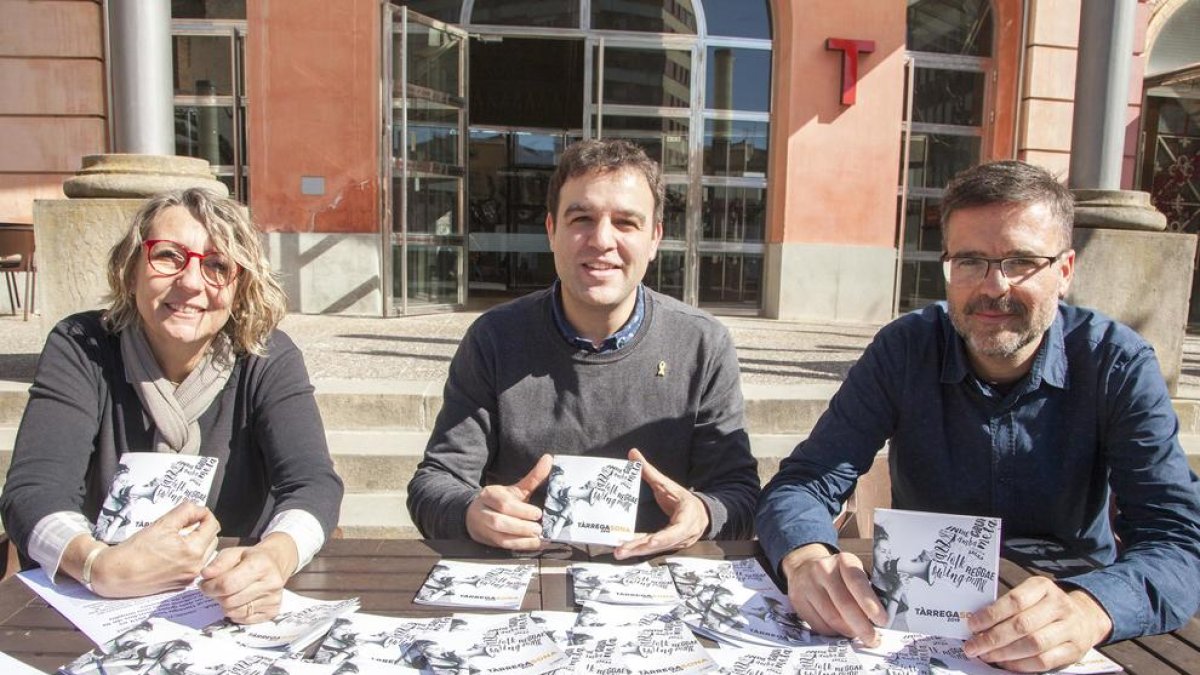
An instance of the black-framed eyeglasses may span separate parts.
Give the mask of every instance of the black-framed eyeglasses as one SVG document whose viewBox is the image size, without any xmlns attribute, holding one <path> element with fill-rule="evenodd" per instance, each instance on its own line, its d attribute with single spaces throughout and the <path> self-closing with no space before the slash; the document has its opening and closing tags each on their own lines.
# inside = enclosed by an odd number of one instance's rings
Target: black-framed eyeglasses
<svg viewBox="0 0 1200 675">
<path fill-rule="evenodd" d="M 943 273 L 947 284 L 955 286 L 964 286 L 977 284 L 988 277 L 992 264 L 996 264 L 1009 284 L 1017 285 L 1025 281 L 1061 258 L 1067 250 L 1052 256 L 1013 256 L 1001 258 L 990 258 L 975 256 L 953 256 L 943 253 L 942 258 Z"/>
<path fill-rule="evenodd" d="M 193 256 L 199 260 L 201 276 L 208 284 L 218 287 L 226 286 L 235 279 L 240 268 L 224 253 L 215 251 L 205 254 L 192 251 L 180 243 L 169 240 L 146 240 L 144 244 L 148 265 L 157 272 L 164 275 L 172 276 L 183 272 Z"/>
</svg>

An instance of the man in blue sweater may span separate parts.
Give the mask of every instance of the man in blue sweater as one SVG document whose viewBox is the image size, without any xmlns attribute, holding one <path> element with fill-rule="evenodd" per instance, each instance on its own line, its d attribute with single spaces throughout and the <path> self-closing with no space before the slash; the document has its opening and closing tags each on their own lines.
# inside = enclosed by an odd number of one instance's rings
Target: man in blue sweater
<svg viewBox="0 0 1200 675">
<path fill-rule="evenodd" d="M 1132 330 L 1097 313 L 1063 303 L 1074 270 L 1072 195 L 1043 169 L 1010 160 L 964 171 L 949 185 L 942 202 L 943 258 L 948 300 L 903 317 L 883 328 L 852 370 L 809 437 L 797 447 L 765 489 L 757 515 L 758 534 L 767 555 L 786 580 L 798 613 L 820 633 L 857 637 L 871 644 L 887 616 L 856 556 L 838 551 L 831 519 L 886 441 L 895 508 L 1001 517 L 1005 536 L 1048 536 L 1104 563 L 1106 567 L 1055 582 L 1035 576 L 968 618 L 966 653 L 1013 670 L 1039 672 L 1072 663 L 1094 644 L 1176 629 L 1200 608 L 1200 491 L 1177 439 L 1178 423 L 1152 348 Z M 1110 497 L 1114 494 L 1117 516 L 1110 521 Z"/>
<path fill-rule="evenodd" d="M 408 487 L 408 507 L 415 523 L 426 538 L 466 538 L 508 549 L 529 550 L 541 547 L 541 498 L 555 453 L 643 461 L 643 485 L 637 521 L 639 536 L 615 549 L 618 559 L 688 546 L 702 538 L 750 538 L 760 485 L 745 429 L 737 359 L 728 331 L 709 314 L 643 287 L 642 280 L 662 237 L 664 186 L 659 167 L 638 147 L 620 140 L 580 142 L 565 151 L 548 187 L 546 227 L 558 277 L 554 285 L 486 312 L 468 330 L 450 367 L 443 404 L 422 461 Z"/>
</svg>

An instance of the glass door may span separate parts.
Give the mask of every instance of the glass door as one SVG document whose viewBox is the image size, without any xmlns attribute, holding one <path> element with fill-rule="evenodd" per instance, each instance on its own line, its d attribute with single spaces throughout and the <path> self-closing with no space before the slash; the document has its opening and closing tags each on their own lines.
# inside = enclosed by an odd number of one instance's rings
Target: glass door
<svg viewBox="0 0 1200 675">
<path fill-rule="evenodd" d="M 639 144 L 662 168 L 666 185 L 663 237 L 656 260 L 648 268 L 644 283 L 655 290 L 696 305 L 697 232 L 690 232 L 698 221 L 699 201 L 699 137 L 698 131 L 699 89 L 694 85 L 697 57 L 695 40 L 690 38 L 645 40 L 594 38 L 589 43 L 590 68 L 589 105 L 585 106 L 585 127 L 597 138 L 619 138 Z"/>
<path fill-rule="evenodd" d="M 461 309 L 466 303 L 465 244 L 465 222 L 467 110 L 467 33 L 404 8 L 389 4 L 384 6 L 384 73 L 385 93 L 382 158 L 384 243 L 383 248 L 385 315 L 401 315 Z"/>
</svg>

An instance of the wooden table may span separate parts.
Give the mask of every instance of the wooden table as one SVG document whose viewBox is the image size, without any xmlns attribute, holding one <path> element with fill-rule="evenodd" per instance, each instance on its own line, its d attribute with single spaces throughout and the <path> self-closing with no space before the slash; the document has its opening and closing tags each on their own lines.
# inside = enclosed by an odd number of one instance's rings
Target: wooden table
<svg viewBox="0 0 1200 675">
<path fill-rule="evenodd" d="M 319 556 L 287 585 L 294 592 L 323 599 L 360 598 L 363 612 L 387 615 L 423 616 L 447 614 L 449 609 L 416 605 L 411 601 L 435 562 L 442 558 L 510 563 L 524 558 L 469 542 L 455 541 L 385 540 L 330 540 Z M 58 667 L 93 647 L 90 641 L 14 577 L 0 583 L 0 650 L 49 673 Z M 1200 620 L 1193 619 L 1186 627 L 1172 633 L 1122 642 L 1100 649 L 1134 675 L 1200 673 Z M 562 548 L 551 549 L 536 559 L 540 568 L 524 601 L 523 609 L 573 610 L 574 604 L 565 568 L 576 561 L 613 562 L 608 548 Z M 687 555 L 718 558 L 758 557 L 766 566 L 756 542 L 703 542 L 680 553 Z M 1002 586 L 1007 589 L 1036 573 L 1011 560 L 1003 560 L 1001 568 Z M 870 566 L 871 546 L 870 540 L 852 539 L 841 542 L 843 549 L 858 555 Z"/>
</svg>

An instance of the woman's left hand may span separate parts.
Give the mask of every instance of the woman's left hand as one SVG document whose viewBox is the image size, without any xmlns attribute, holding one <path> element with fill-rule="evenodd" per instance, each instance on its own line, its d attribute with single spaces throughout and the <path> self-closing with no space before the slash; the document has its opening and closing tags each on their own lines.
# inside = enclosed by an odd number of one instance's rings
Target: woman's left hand
<svg viewBox="0 0 1200 675">
<path fill-rule="evenodd" d="M 202 581 L 200 587 L 203 593 L 220 604 L 226 616 L 236 623 L 256 623 L 271 620 L 278 614 L 282 597 L 282 589 L 297 565 L 296 547 L 290 536 L 282 533 L 272 533 L 254 547 L 238 547 L 222 550 L 201 572 Z"/>
</svg>

